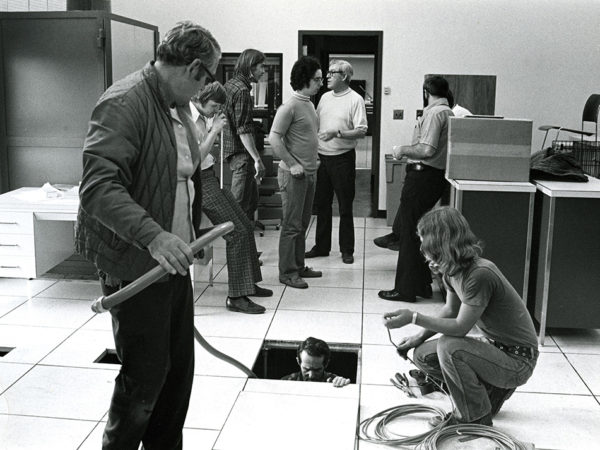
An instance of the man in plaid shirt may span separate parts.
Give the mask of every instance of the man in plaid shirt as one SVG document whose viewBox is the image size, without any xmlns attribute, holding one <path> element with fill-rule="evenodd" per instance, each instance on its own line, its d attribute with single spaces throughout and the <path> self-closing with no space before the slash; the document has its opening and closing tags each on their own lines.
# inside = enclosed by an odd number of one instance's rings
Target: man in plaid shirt
<svg viewBox="0 0 600 450">
<path fill-rule="evenodd" d="M 234 76 L 224 84 L 227 94 L 227 100 L 225 106 L 225 112 L 227 119 L 227 124 L 224 129 L 224 156 L 227 160 L 232 173 L 231 192 L 251 221 L 254 222 L 254 214 L 258 205 L 258 187 L 256 179 L 263 178 L 265 167 L 257 150 L 254 138 L 253 101 L 250 94 L 252 82 L 257 82 L 265 73 L 264 65 L 266 58 L 262 52 L 252 49 L 247 49 L 240 54 L 234 69 Z"/>
</svg>

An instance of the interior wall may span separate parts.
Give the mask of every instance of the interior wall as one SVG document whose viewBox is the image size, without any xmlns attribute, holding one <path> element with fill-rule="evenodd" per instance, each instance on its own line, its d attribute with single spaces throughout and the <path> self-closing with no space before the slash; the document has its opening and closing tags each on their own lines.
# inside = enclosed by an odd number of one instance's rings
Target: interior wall
<svg viewBox="0 0 600 450">
<path fill-rule="evenodd" d="M 391 94 L 382 97 L 380 173 L 384 173 L 384 156 L 394 145 L 409 142 L 415 122 L 416 110 L 422 107 L 421 89 L 424 73 L 497 75 L 496 114 L 508 117 L 532 119 L 534 128 L 532 150 L 540 149 L 544 133 L 536 129 L 542 124 L 555 124 L 579 129 L 584 102 L 590 94 L 599 92 L 600 48 L 597 29 L 600 6 L 599 0 L 500 0 L 492 1 L 470 0 L 427 0 L 345 0 L 288 2 L 280 0 L 266 0 L 256 3 L 240 0 L 221 2 L 198 0 L 181 0 L 167 4 L 156 0 L 112 0 L 112 12 L 158 25 L 161 35 L 180 20 L 190 19 L 203 25 L 212 31 L 225 52 L 236 52 L 252 46 L 266 52 L 283 52 L 284 101 L 290 96 L 289 75 L 293 63 L 297 58 L 298 30 L 383 30 L 382 86 L 391 88 Z M 385 178 L 380 177 L 379 196 L 380 210 L 385 207 Z M 392 109 L 405 109 L 404 121 L 392 121 Z"/>
</svg>

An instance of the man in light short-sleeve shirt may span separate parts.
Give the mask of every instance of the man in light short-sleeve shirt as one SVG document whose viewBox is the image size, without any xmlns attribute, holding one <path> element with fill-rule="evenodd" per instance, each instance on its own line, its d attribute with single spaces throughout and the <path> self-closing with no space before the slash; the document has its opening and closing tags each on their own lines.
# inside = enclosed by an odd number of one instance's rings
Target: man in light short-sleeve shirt
<svg viewBox="0 0 600 450">
<path fill-rule="evenodd" d="M 271 129 L 269 140 L 276 156 L 281 159 L 278 171 L 278 181 L 282 199 L 283 216 L 279 244 L 279 278 L 282 283 L 295 288 L 307 288 L 308 284 L 302 278 L 321 277 L 321 273 L 305 266 L 304 262 L 305 252 L 305 234 L 310 222 L 315 186 L 318 141 L 317 134 L 317 118 L 314 106 L 310 100 L 310 96 L 315 95 L 322 84 L 322 73 L 318 61 L 311 57 L 301 57 L 293 66 L 291 74 L 291 85 L 294 90 L 293 96 L 277 110 Z"/>
<path fill-rule="evenodd" d="M 415 128 L 411 145 L 405 146 L 394 146 L 393 150 L 395 158 L 408 157 L 405 180 L 401 194 L 400 206 L 393 225 L 393 233 L 374 239 L 377 246 L 388 246 L 390 241 L 397 241 L 398 257 L 394 289 L 379 291 L 378 296 L 386 300 L 415 302 L 417 297 L 428 298 L 432 297 L 432 280 L 430 271 L 420 251 L 420 243 L 416 230 L 419 219 L 436 204 L 442 196 L 447 185 L 445 173 L 448 133 L 448 117 L 453 115 L 448 99 L 449 93 L 448 83 L 442 76 L 431 76 L 426 79 L 423 86 L 425 105 L 424 111 Z"/>
</svg>

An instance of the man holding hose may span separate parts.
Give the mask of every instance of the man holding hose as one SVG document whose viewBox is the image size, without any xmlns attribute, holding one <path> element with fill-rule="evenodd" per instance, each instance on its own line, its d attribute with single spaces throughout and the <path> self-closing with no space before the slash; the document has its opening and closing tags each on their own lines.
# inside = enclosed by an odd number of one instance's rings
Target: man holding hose
<svg viewBox="0 0 600 450">
<path fill-rule="evenodd" d="M 189 245 L 198 233 L 201 215 L 200 155 L 197 134 L 189 111 L 189 101 L 212 77 L 221 55 L 220 46 L 208 30 L 187 20 L 178 24 L 165 35 L 157 50 L 157 61 L 150 62 L 142 69 L 113 84 L 100 98 L 93 111 L 83 151 L 83 171 L 76 236 L 77 249 L 98 267 L 104 294 L 109 294 L 138 278 L 159 263 L 168 274 L 125 302 L 111 309 L 116 352 L 122 365 L 116 381 L 103 438 L 103 449 L 137 450 L 141 441 L 146 449 L 183 449 L 182 432 L 192 387 L 194 363 L 193 295 L 188 269 L 194 258 Z"/>
</svg>

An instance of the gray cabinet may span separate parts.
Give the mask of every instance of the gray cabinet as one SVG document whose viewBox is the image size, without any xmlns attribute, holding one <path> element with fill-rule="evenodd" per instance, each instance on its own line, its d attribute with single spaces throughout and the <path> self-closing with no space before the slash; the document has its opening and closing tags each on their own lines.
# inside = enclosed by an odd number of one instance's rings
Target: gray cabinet
<svg viewBox="0 0 600 450">
<path fill-rule="evenodd" d="M 70 12 L 0 13 L 0 41 L 2 45 L 0 60 L 0 193 L 26 186 L 40 186 L 45 182 L 71 184 L 78 184 L 82 174 L 81 152 L 92 110 L 101 93 L 116 80 L 140 68 L 148 61 L 154 59 L 158 38 L 157 27 L 102 11 L 68 11 Z"/>
</svg>

